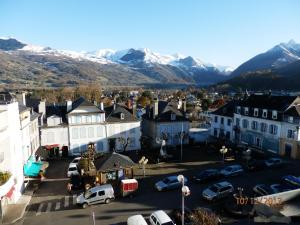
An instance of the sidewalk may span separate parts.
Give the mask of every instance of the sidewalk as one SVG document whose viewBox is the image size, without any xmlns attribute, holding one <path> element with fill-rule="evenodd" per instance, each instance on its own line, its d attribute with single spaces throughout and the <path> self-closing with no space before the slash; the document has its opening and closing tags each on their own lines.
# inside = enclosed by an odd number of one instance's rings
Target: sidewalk
<svg viewBox="0 0 300 225">
<path fill-rule="evenodd" d="M 6 212 L 2 220 L 2 223 L 5 224 L 12 224 L 19 220 L 24 216 L 26 209 L 26 208 L 29 204 L 31 200 L 31 198 L 35 190 L 37 190 L 38 186 L 36 182 L 32 182 L 26 189 L 24 193 L 20 198 L 16 204 L 11 204 L 7 206 Z"/>
</svg>

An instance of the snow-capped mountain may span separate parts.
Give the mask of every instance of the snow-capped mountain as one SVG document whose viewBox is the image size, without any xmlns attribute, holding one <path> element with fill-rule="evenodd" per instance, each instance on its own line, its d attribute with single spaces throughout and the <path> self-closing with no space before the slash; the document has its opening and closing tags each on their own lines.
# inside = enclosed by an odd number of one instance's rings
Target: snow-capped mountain
<svg viewBox="0 0 300 225">
<path fill-rule="evenodd" d="M 288 41 L 290 42 L 285 43 L 281 43 L 275 46 L 269 50 L 252 58 L 239 66 L 237 69 L 232 72 L 232 76 L 237 76 L 243 74 L 247 72 L 251 72 L 260 70 L 275 69 L 285 66 L 296 61 L 300 60 L 300 44 L 298 44 L 293 40 Z"/>
</svg>

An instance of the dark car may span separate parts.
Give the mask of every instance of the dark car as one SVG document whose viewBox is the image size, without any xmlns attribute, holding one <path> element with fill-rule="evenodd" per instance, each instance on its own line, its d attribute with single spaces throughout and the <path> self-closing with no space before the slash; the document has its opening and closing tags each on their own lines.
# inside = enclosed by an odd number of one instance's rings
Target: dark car
<svg viewBox="0 0 300 225">
<path fill-rule="evenodd" d="M 253 159 L 251 160 L 247 163 L 247 167 L 246 167 L 248 171 L 257 171 L 262 170 L 266 168 L 266 165 L 264 161 L 262 160 L 257 160 Z"/>
<path fill-rule="evenodd" d="M 264 184 L 260 184 L 256 185 L 254 188 L 253 186 L 253 190 L 256 196 L 262 196 L 274 194 L 274 190 L 269 186 Z"/>
<path fill-rule="evenodd" d="M 286 175 L 288 176 L 283 176 L 281 179 L 281 183 L 292 189 L 300 188 L 300 178 L 292 175 Z"/>
<path fill-rule="evenodd" d="M 270 158 L 266 160 L 265 161 L 265 165 L 269 168 L 278 168 L 282 167 L 286 165 L 287 164 L 284 162 L 279 158 L 272 157 L 274 158 Z"/>
<path fill-rule="evenodd" d="M 209 169 L 205 170 L 199 173 L 192 177 L 192 180 L 197 183 L 207 182 L 208 181 L 217 179 L 221 177 L 221 175 L 219 171 L 220 170 L 214 169 Z"/>
</svg>

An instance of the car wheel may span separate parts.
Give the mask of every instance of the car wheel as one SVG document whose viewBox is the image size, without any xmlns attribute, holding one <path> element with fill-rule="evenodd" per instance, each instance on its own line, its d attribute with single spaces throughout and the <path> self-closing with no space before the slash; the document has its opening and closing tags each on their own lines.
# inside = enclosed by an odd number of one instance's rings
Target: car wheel
<svg viewBox="0 0 300 225">
<path fill-rule="evenodd" d="M 82 206 L 83 209 L 87 208 L 88 204 L 87 203 L 83 203 Z"/>
<path fill-rule="evenodd" d="M 108 198 L 106 199 L 105 200 L 105 204 L 109 204 L 111 200 Z"/>
</svg>

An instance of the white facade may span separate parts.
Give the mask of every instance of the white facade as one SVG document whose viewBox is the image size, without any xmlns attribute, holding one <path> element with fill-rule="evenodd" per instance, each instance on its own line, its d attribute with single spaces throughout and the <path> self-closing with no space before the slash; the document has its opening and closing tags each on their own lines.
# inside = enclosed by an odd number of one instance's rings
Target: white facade
<svg viewBox="0 0 300 225">
<path fill-rule="evenodd" d="M 2 199 L 1 203 L 4 204 L 15 203 L 20 197 L 24 187 L 23 165 L 23 158 L 22 139 L 20 122 L 19 115 L 18 102 L 12 102 L 8 104 L 0 104 L 0 171 L 9 171 L 12 175 L 10 182 L 12 186 L 9 190 L 13 191 L 11 197 L 6 197 L 0 196 Z M 4 193 L 2 188 L 9 188 L 6 185 L 0 186 L 0 191 L 2 194 Z"/>
<path fill-rule="evenodd" d="M 30 139 L 31 153 L 33 154 L 37 151 L 40 146 L 40 135 L 39 130 L 38 117 L 37 117 L 32 120 L 31 119 L 30 126 Z"/>
<path fill-rule="evenodd" d="M 25 164 L 31 155 L 31 149 L 30 130 L 30 110 L 29 108 L 20 113 L 20 122 L 21 128 L 20 126 L 21 131 L 22 143 L 23 164 Z"/>
<path fill-rule="evenodd" d="M 42 127 L 41 130 L 41 146 L 54 145 L 59 145 L 59 147 L 68 146 L 69 141 L 68 138 L 68 127 L 66 126 L 56 126 L 52 127 L 48 126 L 49 127 Z"/>
<path fill-rule="evenodd" d="M 212 114 L 211 117 L 211 135 L 215 137 L 223 137 L 227 139 L 232 141 L 233 139 L 233 118 L 231 117 L 218 115 L 216 114 Z"/>
</svg>

